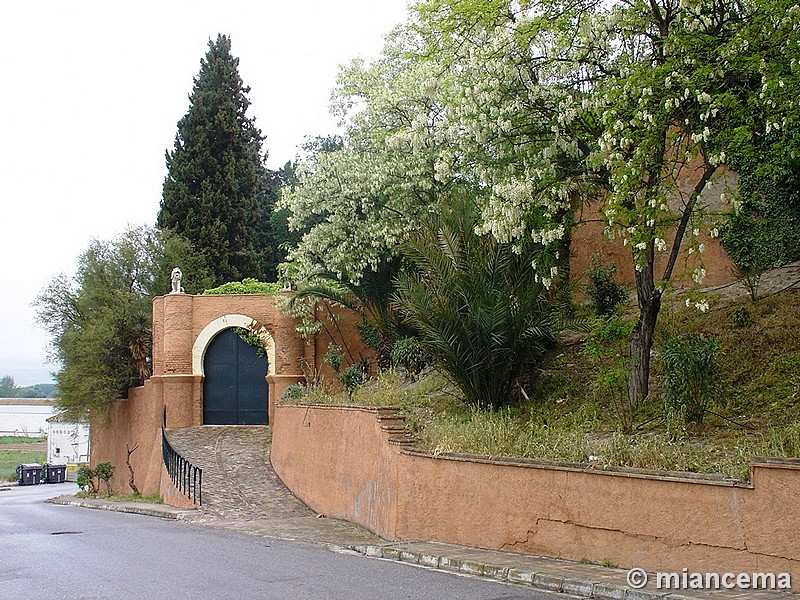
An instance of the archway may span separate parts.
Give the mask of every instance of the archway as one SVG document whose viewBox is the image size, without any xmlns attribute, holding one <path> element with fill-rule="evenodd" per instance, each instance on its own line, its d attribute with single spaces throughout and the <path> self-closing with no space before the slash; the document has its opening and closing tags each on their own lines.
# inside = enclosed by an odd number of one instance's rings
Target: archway
<svg viewBox="0 0 800 600">
<path fill-rule="evenodd" d="M 266 329 L 258 326 L 257 322 L 243 315 L 225 315 L 209 323 L 196 339 L 193 349 L 193 373 L 203 375 L 203 423 L 213 425 L 239 424 L 244 425 L 268 425 L 268 390 L 266 375 L 274 372 L 274 340 Z M 265 352 L 260 352 L 242 336 L 243 331 L 256 333 Z"/>
</svg>

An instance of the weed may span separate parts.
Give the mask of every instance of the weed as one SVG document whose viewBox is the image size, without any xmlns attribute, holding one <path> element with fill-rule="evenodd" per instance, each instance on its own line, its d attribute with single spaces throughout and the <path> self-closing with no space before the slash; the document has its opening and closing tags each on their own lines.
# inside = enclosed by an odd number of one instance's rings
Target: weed
<svg viewBox="0 0 800 600">
<path fill-rule="evenodd" d="M 602 567 L 611 568 L 617 568 L 618 564 L 613 562 L 609 559 L 605 559 L 600 563 Z"/>
</svg>

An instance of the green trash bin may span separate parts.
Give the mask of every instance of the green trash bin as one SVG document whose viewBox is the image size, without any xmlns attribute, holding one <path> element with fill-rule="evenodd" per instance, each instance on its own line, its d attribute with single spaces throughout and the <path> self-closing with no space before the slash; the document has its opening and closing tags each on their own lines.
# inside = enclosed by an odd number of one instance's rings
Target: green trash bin
<svg viewBox="0 0 800 600">
<path fill-rule="evenodd" d="M 18 485 L 36 485 L 42 482 L 43 474 L 43 466 L 37 463 L 33 463 L 29 464 L 20 464 L 17 468 Z"/>
</svg>

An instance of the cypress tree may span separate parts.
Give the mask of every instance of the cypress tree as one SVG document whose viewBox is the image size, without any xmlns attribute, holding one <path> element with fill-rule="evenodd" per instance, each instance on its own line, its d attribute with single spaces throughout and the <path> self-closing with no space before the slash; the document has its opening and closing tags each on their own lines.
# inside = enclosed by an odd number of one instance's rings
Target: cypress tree
<svg viewBox="0 0 800 600">
<path fill-rule="evenodd" d="M 231 38 L 219 34 L 216 41 L 209 41 L 209 47 L 195 80 L 188 113 L 179 121 L 173 151 L 166 154 L 168 173 L 164 183 L 158 226 L 175 232 L 189 241 L 194 249 L 203 255 L 211 271 L 214 286 L 248 277 L 261 278 L 263 274 L 264 251 L 258 247 L 265 241 L 257 239 L 259 222 L 264 219 L 264 208 L 259 201 L 267 174 L 262 146 L 264 138 L 255 124 L 255 119 L 247 115 L 250 88 L 244 85 L 238 71 L 239 59 L 231 56 Z"/>
</svg>

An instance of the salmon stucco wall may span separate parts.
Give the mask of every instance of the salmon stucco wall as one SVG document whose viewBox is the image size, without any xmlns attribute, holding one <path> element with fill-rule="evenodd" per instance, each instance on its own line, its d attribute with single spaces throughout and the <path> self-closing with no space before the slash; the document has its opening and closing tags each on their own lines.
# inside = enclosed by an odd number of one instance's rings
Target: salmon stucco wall
<svg viewBox="0 0 800 600">
<path fill-rule="evenodd" d="M 138 444 L 138 448 L 129 456 L 134 473 L 135 484 L 143 495 L 151 495 L 160 492 L 160 475 L 162 462 L 160 425 L 162 416 L 163 405 L 159 402 L 152 383 L 148 380 L 144 386 L 130 389 L 128 399 L 115 402 L 110 409 L 107 420 L 100 418 L 93 420 L 91 427 L 90 464 L 94 466 L 101 462 L 110 462 L 116 467 L 111 481 L 114 491 L 122 493 L 133 493 L 128 484 L 130 476 L 126 463 L 128 447 L 132 448 Z"/>
<path fill-rule="evenodd" d="M 754 460 L 752 485 L 690 474 L 659 474 L 629 470 L 596 470 L 577 465 L 547 465 L 524 461 L 502 461 L 463 456 L 432 456 L 404 445 L 392 445 L 390 429 L 383 425 L 387 410 L 279 405 L 273 430 L 272 461 L 276 472 L 292 491 L 317 512 L 357 523 L 389 539 L 424 539 L 577 560 L 609 561 L 622 566 L 664 571 L 787 572 L 800 578 L 800 544 L 793 532 L 800 521 L 800 499 L 796 493 L 800 478 L 800 461 Z"/>
<path fill-rule="evenodd" d="M 347 349 L 348 355 L 356 358 L 371 355 L 359 338 L 356 314 L 349 311 L 318 305 L 314 314 L 324 327 L 310 340 L 303 340 L 296 332 L 297 319 L 281 311 L 276 296 L 250 295 L 220 295 L 198 296 L 183 294 L 171 294 L 153 299 L 153 352 L 152 375 L 143 386 L 129 390 L 128 398 L 113 403 L 107 419 L 96 419 L 91 428 L 91 464 L 108 461 L 117 467 L 112 483 L 115 491 L 128 492 L 127 445 L 140 447 L 130 456 L 137 486 L 144 495 L 160 492 L 172 503 L 169 479 L 162 486 L 161 427 L 165 413 L 167 429 L 203 425 L 204 358 L 207 347 L 217 334 L 230 327 L 247 327 L 259 336 L 267 354 L 268 419 L 273 422 L 275 401 L 288 386 L 316 377 L 334 383 L 337 377 L 322 360 L 330 342 Z"/>
<path fill-rule="evenodd" d="M 617 269 L 615 279 L 619 283 L 630 287 L 634 282 L 634 272 L 631 248 L 623 244 L 622 237 L 610 240 L 604 232 L 607 221 L 602 212 L 603 203 L 597 202 L 583 207 L 577 217 L 579 225 L 574 231 L 570 251 L 571 276 L 578 282 L 587 282 L 585 271 L 592 268 L 592 255 L 598 255 L 602 264 L 606 266 L 615 265 Z M 734 263 L 725 252 L 719 239 L 711 237 L 700 229 L 696 240 L 705 247 L 702 255 L 689 251 L 691 234 L 696 226 L 692 225 L 684 236 L 671 280 L 675 282 L 678 288 L 696 286 L 692 276 L 696 268 L 703 267 L 707 271 L 702 286 L 716 286 L 734 281 Z M 715 181 L 707 186 L 698 202 L 711 214 L 725 214 L 732 209 L 722 195 L 738 186 L 738 178 L 734 172 L 723 169 Z M 683 210 L 681 204 L 691 191 L 702 171 L 695 165 L 690 165 L 687 176 L 681 180 L 683 196 L 677 195 L 672 198 L 670 205 L 676 214 Z M 657 279 L 662 276 L 666 268 L 669 250 L 655 252 L 655 272 Z M 675 235 L 675 228 L 665 231 L 665 239 L 670 249 Z"/>
</svg>

